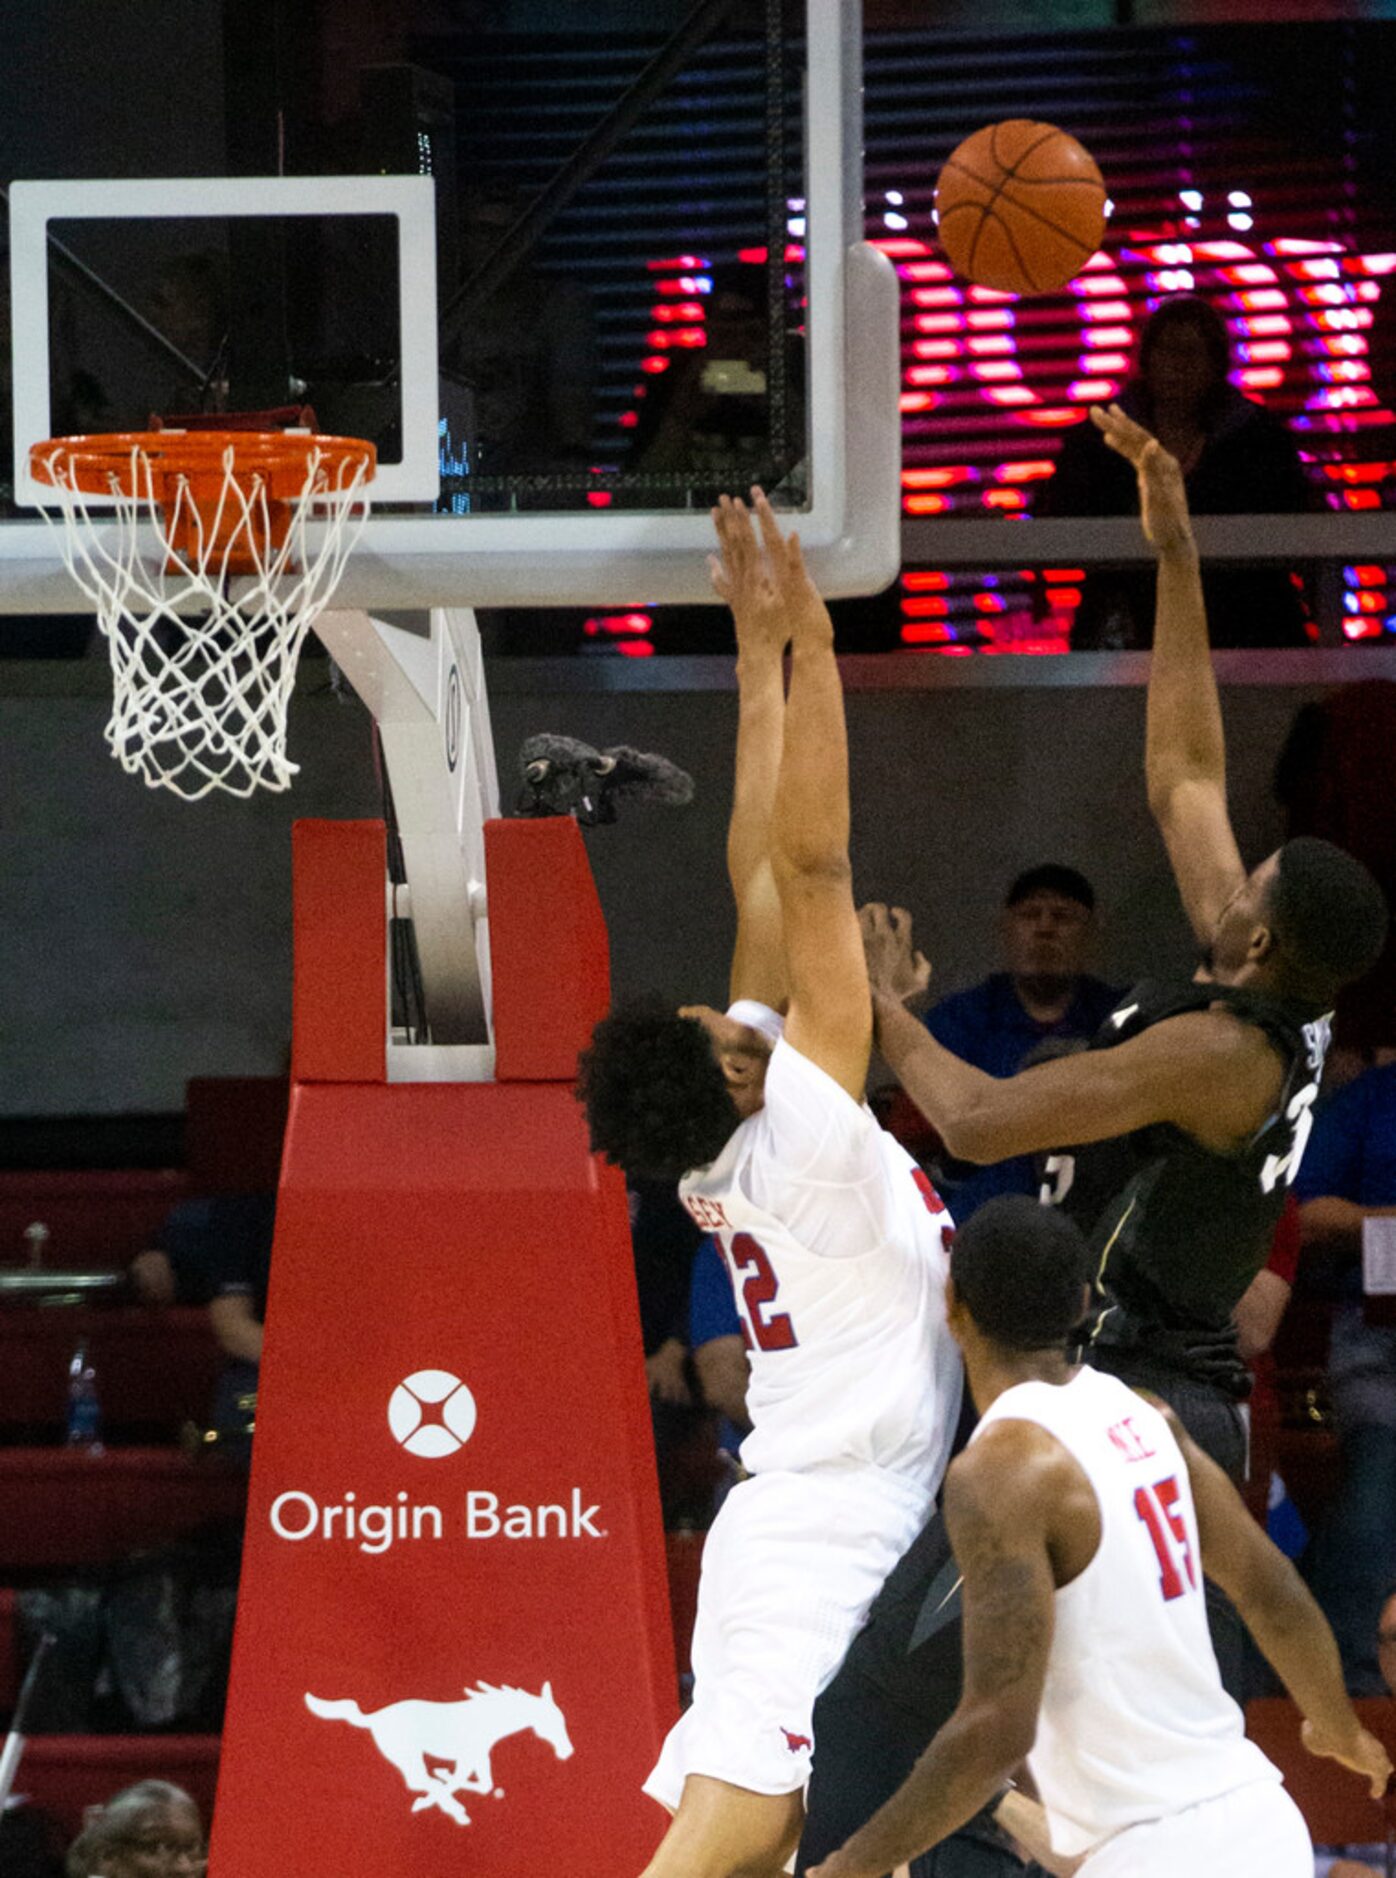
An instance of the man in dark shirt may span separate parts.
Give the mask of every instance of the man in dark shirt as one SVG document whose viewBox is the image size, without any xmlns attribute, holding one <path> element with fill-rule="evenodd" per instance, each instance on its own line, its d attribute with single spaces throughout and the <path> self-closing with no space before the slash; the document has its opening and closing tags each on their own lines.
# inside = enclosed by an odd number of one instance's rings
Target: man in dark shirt
<svg viewBox="0 0 1396 1878">
<path fill-rule="evenodd" d="M 1011 1077 L 1045 1042 L 1093 1037 L 1117 1001 L 1116 990 L 1085 971 L 1095 933 L 1095 895 L 1090 884 L 1078 870 L 1054 862 L 1025 869 L 1013 882 L 1006 896 L 1000 930 L 1005 970 L 938 1002 L 924 1018 L 931 1035 L 954 1055 L 995 1077 Z M 1022 1155 L 983 1166 L 943 1157 L 936 1170 L 936 1184 L 960 1225 L 987 1199 L 1004 1192 L 1036 1193 L 1040 1182 L 1031 1156 Z"/>
</svg>

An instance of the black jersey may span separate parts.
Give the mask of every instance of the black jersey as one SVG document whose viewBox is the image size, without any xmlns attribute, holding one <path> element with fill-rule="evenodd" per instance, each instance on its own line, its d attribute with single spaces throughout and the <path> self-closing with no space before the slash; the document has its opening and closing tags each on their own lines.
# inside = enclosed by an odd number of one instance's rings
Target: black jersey
<svg viewBox="0 0 1396 1878">
<path fill-rule="evenodd" d="M 1253 1278 L 1268 1260 L 1276 1227 L 1307 1142 L 1330 1034 L 1329 1018 L 1313 1008 L 1259 993 L 1204 983 L 1177 987 L 1142 985 L 1128 993 L 1091 1043 L 1092 1049 L 1113 1047 L 1172 1017 L 1225 1004 L 1237 1017 L 1262 1029 L 1286 1066 L 1279 1102 L 1248 1142 L 1232 1154 L 1215 1153 L 1172 1124 L 1150 1125 L 1114 1142 L 1050 1158 L 1043 1195 L 1074 1215 L 1091 1241 L 1099 1299 L 1091 1330 L 1091 1361 L 1128 1378 L 1165 1371 L 1186 1373 L 1244 1396 L 1249 1377 L 1237 1354 L 1231 1314 Z M 1114 1191 L 1102 1204 L 1102 1181 L 1092 1171 L 1099 1155 Z"/>
</svg>

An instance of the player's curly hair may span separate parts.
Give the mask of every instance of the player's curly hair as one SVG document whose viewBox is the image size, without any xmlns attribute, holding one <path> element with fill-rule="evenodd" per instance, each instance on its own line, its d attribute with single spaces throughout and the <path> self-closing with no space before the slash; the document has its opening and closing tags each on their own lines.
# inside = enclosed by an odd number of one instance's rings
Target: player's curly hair
<svg viewBox="0 0 1396 1878">
<path fill-rule="evenodd" d="M 1037 1350 L 1063 1346 L 1082 1316 L 1090 1264 L 1086 1241 L 1079 1228 L 1063 1213 L 1022 1194 L 999 1195 L 980 1206 L 957 1232 L 951 1252 L 951 1275 L 955 1289 L 978 1329 L 995 1343 L 1012 1349 Z"/>
<path fill-rule="evenodd" d="M 579 1063 L 578 1095 L 586 1110 L 592 1148 L 633 1176 L 674 1181 L 715 1159 L 742 1120 L 704 1027 L 694 1018 L 681 1017 L 655 1000 L 620 1008 L 601 1021 Z"/>
</svg>

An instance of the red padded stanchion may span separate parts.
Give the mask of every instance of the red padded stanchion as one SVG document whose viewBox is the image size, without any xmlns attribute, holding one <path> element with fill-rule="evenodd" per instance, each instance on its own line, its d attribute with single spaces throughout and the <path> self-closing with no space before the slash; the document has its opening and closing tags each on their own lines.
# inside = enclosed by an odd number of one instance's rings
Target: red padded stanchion
<svg viewBox="0 0 1396 1878">
<path fill-rule="evenodd" d="M 296 1081 L 382 1081 L 386 1073 L 387 1014 L 386 929 L 386 830 L 379 821 L 344 822 L 299 820 L 292 833 L 295 886 L 293 914 L 294 947 L 293 1076 Z"/>
<path fill-rule="evenodd" d="M 580 1051 L 609 1005 L 609 949 L 604 921 L 579 828 L 571 817 L 489 822 L 485 826 L 497 1068 L 500 1081 L 573 1079 Z"/>
<path fill-rule="evenodd" d="M 504 1084 L 300 1083 L 294 1088 L 283 1170 L 234 1662 L 213 1847 L 212 1878 L 412 1878 L 458 1870 L 479 1878 L 530 1878 L 565 1867 L 572 1878 L 621 1878 L 642 1868 L 663 1830 L 663 1815 L 638 1790 L 677 1707 L 662 1545 L 623 1183 L 592 1161 L 570 1082 Z M 594 949 L 599 930 L 507 863 L 490 880 L 492 935 L 520 930 L 520 905 Z M 565 900 L 580 889 L 573 866 L 552 870 L 552 891 Z M 367 863 L 345 847 L 346 872 Z"/>
</svg>

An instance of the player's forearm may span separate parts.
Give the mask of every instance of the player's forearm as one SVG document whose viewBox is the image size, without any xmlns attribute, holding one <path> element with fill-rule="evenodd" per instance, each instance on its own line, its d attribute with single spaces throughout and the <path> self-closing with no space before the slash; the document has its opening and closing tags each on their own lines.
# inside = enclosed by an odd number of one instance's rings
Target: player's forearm
<svg viewBox="0 0 1396 1878">
<path fill-rule="evenodd" d="M 1219 696 L 1213 669 L 1197 551 L 1190 536 L 1185 542 L 1161 553 L 1158 561 L 1156 621 L 1147 697 L 1146 772 L 1150 805 L 1157 818 L 1166 817 L 1173 791 L 1186 782 L 1225 788 L 1225 748 Z"/>
<path fill-rule="evenodd" d="M 941 1137 L 946 1149 L 957 1158 L 986 1161 L 998 1158 L 997 1143 L 986 1109 L 995 1094 L 995 1079 L 946 1050 L 900 1001 L 879 993 L 873 998 L 876 1043 L 909 1097 Z"/>
<path fill-rule="evenodd" d="M 899 1790 L 839 1851 L 818 1868 L 813 1878 L 880 1878 L 945 1839 L 973 1818 L 998 1794 L 1023 1756 L 1016 1731 L 994 1712 L 958 1710 L 937 1734 Z"/>
<path fill-rule="evenodd" d="M 738 718 L 733 805 L 726 847 L 729 875 L 738 904 L 757 869 L 770 858 L 772 819 L 782 755 L 785 711 L 783 657 L 777 650 L 764 648 L 741 653 L 737 662 Z"/>
<path fill-rule="evenodd" d="M 778 882 L 793 876 L 847 871 L 850 818 L 847 738 L 842 688 L 833 648 L 833 627 L 823 605 L 802 615 L 794 624 L 789 691 L 786 704 L 783 749 L 772 826 L 772 860 Z"/>
<path fill-rule="evenodd" d="M 216 1340 L 224 1352 L 233 1359 L 260 1364 L 264 1338 L 264 1326 L 254 1318 L 239 1294 L 232 1298 L 216 1298 L 209 1307 L 210 1320 Z"/>
<path fill-rule="evenodd" d="M 1320 1196 L 1302 1205 L 1300 1211 L 1300 1226 L 1303 1245 L 1358 1251 L 1361 1246 L 1363 1223 L 1367 1217 L 1396 1217 L 1396 1207 L 1365 1208 L 1350 1200 L 1337 1196 Z"/>
<path fill-rule="evenodd" d="M 1338 1736 L 1359 1726 L 1346 1691 L 1338 1647 L 1322 1611 L 1294 1567 L 1276 1553 L 1260 1594 L 1236 1597 L 1237 1606 L 1256 1643 L 1307 1720 Z"/>
</svg>

